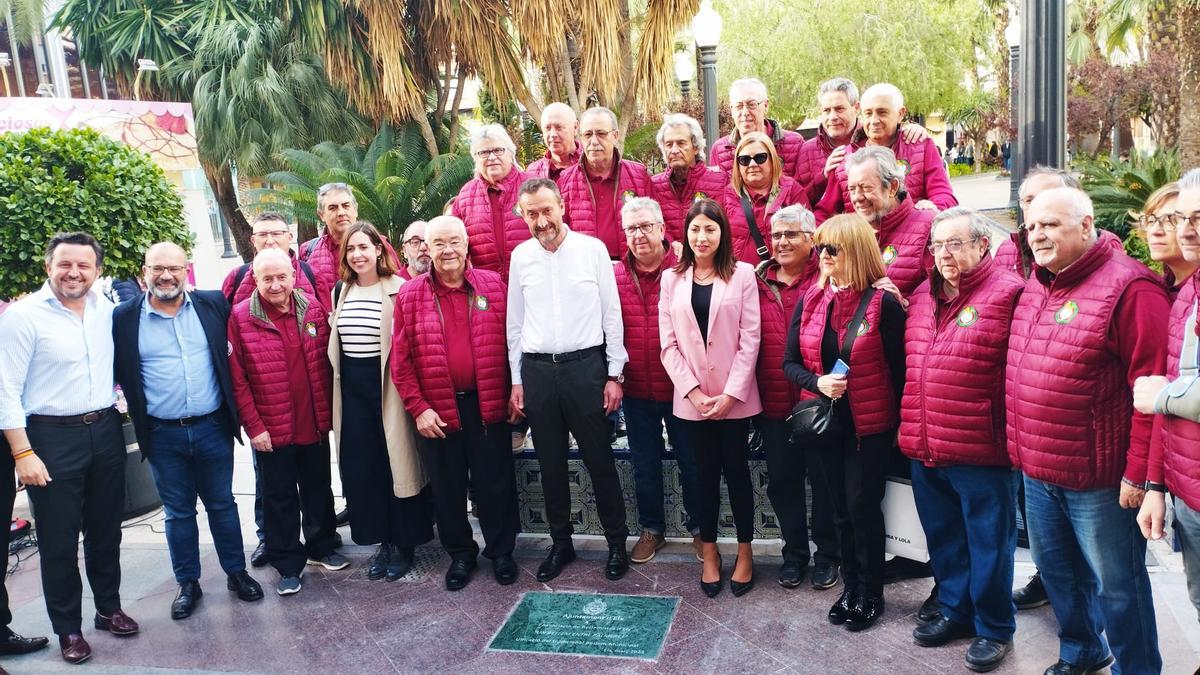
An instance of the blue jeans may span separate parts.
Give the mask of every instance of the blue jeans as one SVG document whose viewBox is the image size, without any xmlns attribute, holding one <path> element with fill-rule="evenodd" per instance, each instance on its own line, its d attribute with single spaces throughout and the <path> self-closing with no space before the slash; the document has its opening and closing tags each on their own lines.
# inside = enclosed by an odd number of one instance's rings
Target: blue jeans
<svg viewBox="0 0 1200 675">
<path fill-rule="evenodd" d="M 1200 614 L 1200 512 L 1192 509 L 1181 499 L 1175 498 L 1174 502 L 1175 512 L 1174 527 L 1181 540 L 1186 579 L 1190 600 Z"/>
<path fill-rule="evenodd" d="M 1116 659 L 1112 673 L 1144 674 L 1160 672 L 1162 668 L 1150 582 L 1145 566 L 1146 543 L 1135 521 L 1136 509 L 1122 509 L 1118 503 L 1119 489 L 1072 490 L 1024 477 L 1031 551 L 1059 624 L 1060 658 L 1074 665 L 1085 667 L 1105 659 L 1110 648 Z"/>
<path fill-rule="evenodd" d="M 232 444 L 217 418 L 214 416 L 190 426 L 177 426 L 149 420 L 152 449 L 148 456 L 153 476 L 166 513 L 165 532 L 174 573 L 178 583 L 198 580 L 201 572 L 196 507 L 197 496 L 203 502 L 208 516 L 210 530 L 222 569 L 228 574 L 245 570 L 245 557 L 238 513 L 232 490 L 233 462 Z"/>
<path fill-rule="evenodd" d="M 942 615 L 956 623 L 974 626 L 977 636 L 1008 642 L 1012 640 L 1015 629 L 1015 607 L 1011 598 L 1016 540 L 1015 504 L 1019 474 L 1009 468 L 962 465 L 931 467 L 911 461 L 911 477 L 915 502 L 926 537 L 938 587 L 938 594 Z"/>
<path fill-rule="evenodd" d="M 693 535 L 698 534 L 697 473 L 694 452 L 680 431 L 678 418 L 672 415 L 672 402 L 625 398 L 623 402 L 626 424 L 626 431 L 634 477 L 639 526 L 644 530 L 661 535 L 666 531 L 664 507 L 663 464 L 665 446 L 663 435 L 664 424 L 671 439 L 679 473 L 687 519 L 684 525 Z"/>
</svg>

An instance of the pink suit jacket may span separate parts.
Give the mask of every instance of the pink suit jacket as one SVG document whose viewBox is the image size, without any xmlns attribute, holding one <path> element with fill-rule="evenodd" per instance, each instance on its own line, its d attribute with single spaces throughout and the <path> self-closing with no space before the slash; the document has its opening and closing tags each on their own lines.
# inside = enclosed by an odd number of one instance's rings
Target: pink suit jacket
<svg viewBox="0 0 1200 675">
<path fill-rule="evenodd" d="M 760 341 L 760 311 L 756 279 L 753 266 L 739 261 L 728 283 L 717 277 L 713 284 L 707 335 L 709 344 L 704 343 L 691 303 L 692 269 L 679 274 L 670 269 L 663 271 L 659 305 L 659 328 L 662 347 L 661 360 L 674 385 L 673 414 L 682 419 L 697 421 L 705 419 L 685 395 L 696 387 L 709 397 L 727 393 L 736 400 L 726 419 L 749 418 L 761 412 L 762 407 L 756 380 L 756 363 Z"/>
</svg>

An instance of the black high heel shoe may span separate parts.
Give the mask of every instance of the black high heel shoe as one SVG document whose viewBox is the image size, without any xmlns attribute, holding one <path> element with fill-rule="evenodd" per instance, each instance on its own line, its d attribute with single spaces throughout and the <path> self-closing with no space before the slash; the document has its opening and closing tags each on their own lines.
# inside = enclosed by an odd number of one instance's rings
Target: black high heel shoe
<svg viewBox="0 0 1200 675">
<path fill-rule="evenodd" d="M 751 578 L 745 582 L 740 582 L 730 578 L 730 585 L 731 591 L 736 598 L 744 595 L 750 591 L 754 587 L 753 570 L 752 571 Z M 734 569 L 737 569 L 737 560 L 735 557 L 735 562 Z"/>
<path fill-rule="evenodd" d="M 719 574 L 717 582 L 707 582 L 703 581 L 703 569 L 702 571 L 702 577 L 700 582 L 700 586 L 705 595 L 709 598 L 714 598 L 722 591 L 723 584 Z M 717 554 L 718 567 L 719 573 L 722 561 L 720 554 Z"/>
</svg>

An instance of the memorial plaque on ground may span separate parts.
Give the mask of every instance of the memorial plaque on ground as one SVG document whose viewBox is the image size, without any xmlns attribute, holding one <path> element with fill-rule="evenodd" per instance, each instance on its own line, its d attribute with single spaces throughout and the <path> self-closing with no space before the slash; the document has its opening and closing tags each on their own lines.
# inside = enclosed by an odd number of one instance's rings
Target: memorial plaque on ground
<svg viewBox="0 0 1200 675">
<path fill-rule="evenodd" d="M 657 659 L 680 600 L 676 597 L 541 592 L 527 592 L 488 645 L 491 650 L 648 659 Z"/>
</svg>

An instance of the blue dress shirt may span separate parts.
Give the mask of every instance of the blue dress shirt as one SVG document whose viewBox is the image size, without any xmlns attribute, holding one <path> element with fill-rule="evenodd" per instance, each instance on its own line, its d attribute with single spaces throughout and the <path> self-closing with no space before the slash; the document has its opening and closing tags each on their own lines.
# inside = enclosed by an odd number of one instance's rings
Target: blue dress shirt
<svg viewBox="0 0 1200 675">
<path fill-rule="evenodd" d="M 139 319 L 138 344 L 141 366 L 141 373 L 148 415 L 155 418 L 171 420 L 206 415 L 217 410 L 221 404 L 221 395 L 208 342 L 190 295 L 185 293 L 183 303 L 174 317 L 162 313 L 152 307 L 149 296 L 144 301 Z"/>
</svg>

